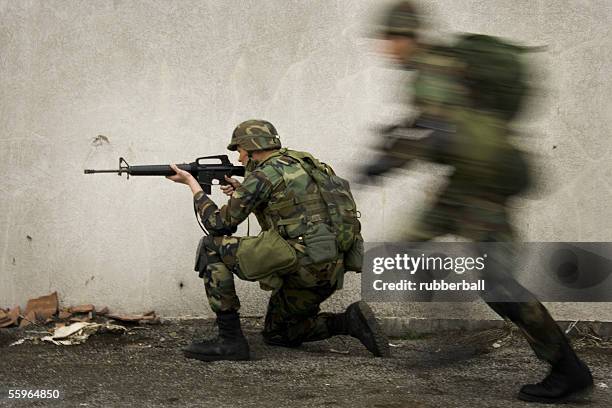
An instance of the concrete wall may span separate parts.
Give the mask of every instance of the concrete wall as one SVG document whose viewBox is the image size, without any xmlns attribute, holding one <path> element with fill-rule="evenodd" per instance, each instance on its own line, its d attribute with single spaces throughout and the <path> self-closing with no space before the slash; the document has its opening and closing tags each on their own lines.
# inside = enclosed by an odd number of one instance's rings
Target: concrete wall
<svg viewBox="0 0 612 408">
<path fill-rule="evenodd" d="M 65 304 L 91 302 L 127 312 L 154 309 L 164 316 L 208 314 L 201 281 L 192 272 L 194 251 L 200 232 L 194 220 L 189 190 L 162 179 L 123 179 L 110 175 L 82 175 L 83 168 L 115 168 L 119 155 L 136 164 L 189 161 L 199 155 L 223 153 L 233 127 L 242 120 L 259 116 L 275 123 L 285 145 L 311 151 L 346 175 L 364 158 L 364 146 L 373 141 L 367 127 L 401 115 L 402 74 L 387 68 L 373 52 L 376 43 L 361 36 L 378 1 L 160 1 L 56 1 L 0 0 L 0 306 L 22 304 L 29 298 L 57 290 Z M 533 57 L 535 81 L 541 86 L 540 101 L 525 118 L 523 128 L 532 136 L 521 139 L 526 147 L 540 155 L 542 179 L 537 192 L 514 203 L 517 227 L 525 240 L 611 241 L 612 237 L 611 82 L 610 78 L 612 1 L 456 0 L 424 3 L 437 17 L 433 32 L 440 27 L 507 36 L 531 45 L 548 45 L 548 51 Z M 390 180 L 386 187 L 356 190 L 368 241 L 391 240 L 441 181 L 426 165 L 404 177 Z M 484 305 L 380 305 L 381 314 L 440 317 L 492 317 Z M 557 317 L 612 320 L 611 304 L 553 304 Z M 261 314 L 267 296 L 255 283 L 238 283 L 244 314 Z M 335 309 L 359 296 L 358 280 L 351 274 L 345 292 L 328 305 Z M 220 203 L 223 197 L 215 191 L 214 199 Z"/>
</svg>

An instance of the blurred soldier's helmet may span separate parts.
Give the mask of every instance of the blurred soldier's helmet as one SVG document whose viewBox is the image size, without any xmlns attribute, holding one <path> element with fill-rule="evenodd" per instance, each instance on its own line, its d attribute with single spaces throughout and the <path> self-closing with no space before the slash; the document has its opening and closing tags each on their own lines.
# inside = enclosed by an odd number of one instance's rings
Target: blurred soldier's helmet
<svg viewBox="0 0 612 408">
<path fill-rule="evenodd" d="M 248 152 L 267 150 L 281 148 L 281 142 L 275 127 L 269 122 L 262 120 L 248 120 L 238 125 L 233 132 L 230 144 L 226 147 L 231 151 L 236 151 L 240 147 Z"/>
<path fill-rule="evenodd" d="M 401 36 L 416 37 L 418 29 L 420 28 L 421 19 L 415 6 L 412 1 L 399 1 L 394 4 L 383 13 L 381 20 L 376 28 L 377 35 L 382 36 L 387 36 L 392 35 Z"/>
</svg>

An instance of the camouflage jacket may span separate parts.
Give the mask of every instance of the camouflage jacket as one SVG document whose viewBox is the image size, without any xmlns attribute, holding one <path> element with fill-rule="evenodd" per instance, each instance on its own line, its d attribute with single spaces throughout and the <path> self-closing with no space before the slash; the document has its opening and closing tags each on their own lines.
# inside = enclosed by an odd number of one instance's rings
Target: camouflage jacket
<svg viewBox="0 0 612 408">
<path fill-rule="evenodd" d="M 284 154 L 288 149 L 281 149 L 258 164 L 254 170 L 246 175 L 245 179 L 225 205 L 220 208 L 202 192 L 196 194 L 194 198 L 197 211 L 205 227 L 214 235 L 230 235 L 236 231 L 236 226 L 246 219 L 251 212 L 255 214 L 262 229 L 276 228 L 285 239 L 297 238 L 304 235 L 308 221 L 327 221 L 327 209 L 319 193 L 319 188 L 298 162 Z"/>
</svg>

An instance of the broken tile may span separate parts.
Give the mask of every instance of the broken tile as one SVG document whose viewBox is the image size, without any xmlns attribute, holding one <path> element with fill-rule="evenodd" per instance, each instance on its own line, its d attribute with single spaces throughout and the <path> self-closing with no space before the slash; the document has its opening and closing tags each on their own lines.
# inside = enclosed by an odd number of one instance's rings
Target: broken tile
<svg viewBox="0 0 612 408">
<path fill-rule="evenodd" d="M 15 307 L 9 310 L 9 316 L 16 321 L 21 313 L 21 311 L 20 306 L 15 306 Z"/>
<path fill-rule="evenodd" d="M 19 319 L 21 312 L 21 310 L 19 306 L 15 306 L 15 307 L 9 310 L 7 314 L 8 318 L 9 316 L 9 321 L 8 321 L 4 323 L 0 324 L 0 327 L 8 327 L 14 325 L 16 325 Z"/>
<path fill-rule="evenodd" d="M 68 319 L 73 315 L 68 311 L 62 310 L 61 312 L 60 310 L 58 317 L 63 320 Z"/>
<path fill-rule="evenodd" d="M 41 319 L 46 319 L 56 314 L 58 310 L 58 299 L 57 292 L 53 292 L 52 294 L 29 300 L 24 313 L 26 317 L 31 313 L 35 313 L 34 318 L 38 315 Z"/>
<path fill-rule="evenodd" d="M 3 309 L 0 309 L 0 328 L 2 324 L 10 321 L 10 317 L 8 316 L 8 312 Z"/>
<path fill-rule="evenodd" d="M 31 311 L 27 313 L 26 313 L 20 323 L 19 327 L 22 328 L 30 325 L 36 323 L 37 318 L 36 317 L 36 313 L 35 311 Z"/>
<path fill-rule="evenodd" d="M 91 312 L 95 310 L 95 306 L 91 304 L 85 304 L 76 306 L 70 308 L 70 312 L 73 313 L 87 313 Z"/>
</svg>

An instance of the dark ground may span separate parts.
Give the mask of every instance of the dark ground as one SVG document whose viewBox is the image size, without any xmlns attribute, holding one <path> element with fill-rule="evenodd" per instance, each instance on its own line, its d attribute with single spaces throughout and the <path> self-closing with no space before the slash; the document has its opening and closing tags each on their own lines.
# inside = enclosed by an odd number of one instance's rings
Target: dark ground
<svg viewBox="0 0 612 408">
<path fill-rule="evenodd" d="M 521 384 L 541 379 L 547 368 L 539 363 L 517 333 L 500 330 L 466 333 L 443 333 L 432 336 L 392 340 L 392 357 L 387 359 L 373 358 L 356 340 L 347 337 L 309 344 L 298 349 L 277 348 L 264 345 L 259 334 L 261 321 L 252 319 L 244 323 L 251 346 L 254 361 L 205 363 L 184 359 L 179 348 L 213 330 L 211 321 L 174 321 L 144 328 L 134 328 L 126 335 L 97 334 L 81 346 L 61 346 L 28 343 L 7 347 L 25 334 L 17 329 L 0 331 L 0 406 L 135 407 L 185 406 L 246 407 L 294 406 L 299 407 L 531 407 L 544 405 L 522 403 L 514 398 Z M 596 383 L 612 386 L 612 349 L 582 348 L 579 353 L 592 368 Z M 7 400 L 7 388 L 32 389 L 59 389 L 63 395 L 60 401 Z M 582 406 L 597 407 L 612 407 L 612 390 L 600 385 Z M 491 347 L 496 340 L 507 337 L 500 348 Z"/>
</svg>

